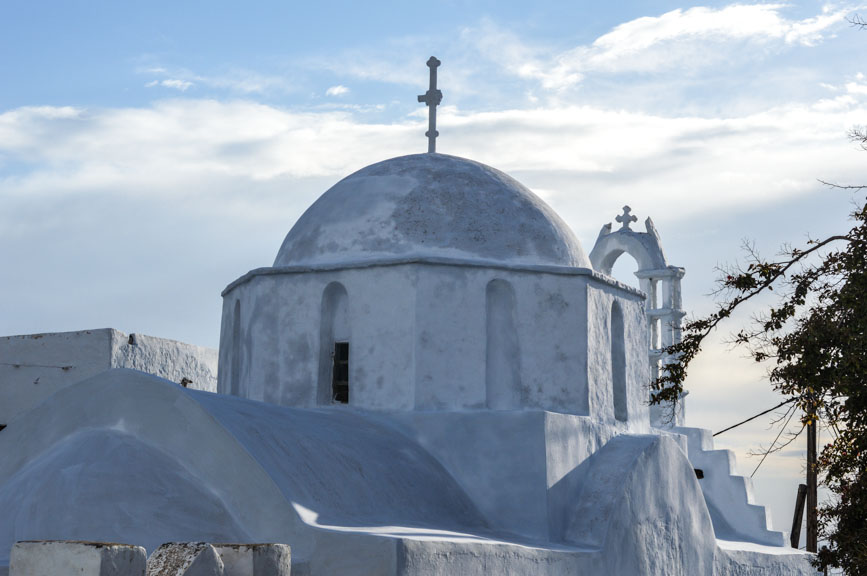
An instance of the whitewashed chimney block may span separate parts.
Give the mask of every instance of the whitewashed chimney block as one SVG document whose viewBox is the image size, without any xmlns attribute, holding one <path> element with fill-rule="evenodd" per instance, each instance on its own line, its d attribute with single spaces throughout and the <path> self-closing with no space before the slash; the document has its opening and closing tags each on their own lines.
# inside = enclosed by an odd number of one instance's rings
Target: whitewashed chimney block
<svg viewBox="0 0 867 576">
<path fill-rule="evenodd" d="M 11 552 L 9 576 L 59 576 L 64 575 L 87 576 L 145 576 L 147 557 L 144 547 L 123 544 L 75 541 L 22 541 L 15 544 Z"/>
<path fill-rule="evenodd" d="M 224 576 L 224 565 L 215 549 L 210 544 L 199 542 L 197 543 L 165 543 L 153 552 L 147 562 L 147 576 Z"/>
<path fill-rule="evenodd" d="M 259 544 L 213 544 L 224 564 L 224 576 L 289 576 L 291 569 L 291 550 L 290 545 L 267 543 Z"/>
</svg>

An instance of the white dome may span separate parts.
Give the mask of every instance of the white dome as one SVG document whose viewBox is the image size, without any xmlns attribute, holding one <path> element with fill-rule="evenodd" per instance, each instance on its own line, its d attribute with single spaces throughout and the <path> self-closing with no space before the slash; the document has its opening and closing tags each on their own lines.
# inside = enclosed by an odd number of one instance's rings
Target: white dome
<svg viewBox="0 0 867 576">
<path fill-rule="evenodd" d="M 377 260 L 444 258 L 512 264 L 537 264 L 590 268 L 590 263 L 579 242 L 565 222 L 541 199 L 513 178 L 488 166 L 458 157 L 439 154 L 419 154 L 390 159 L 364 168 L 340 181 L 321 196 L 301 217 L 286 237 L 274 262 L 274 266 L 345 264 Z"/>
</svg>

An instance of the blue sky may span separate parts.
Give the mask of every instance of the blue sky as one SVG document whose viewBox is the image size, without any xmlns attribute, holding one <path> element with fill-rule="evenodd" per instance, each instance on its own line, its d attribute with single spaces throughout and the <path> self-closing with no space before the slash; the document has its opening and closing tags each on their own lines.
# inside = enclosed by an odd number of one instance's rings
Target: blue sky
<svg viewBox="0 0 867 576">
<path fill-rule="evenodd" d="M 738 258 L 742 238 L 750 239 L 764 253 L 845 227 L 853 196 L 822 187 L 819 178 L 845 184 L 864 183 L 867 154 L 845 139 L 848 128 L 867 122 L 867 32 L 853 29 L 846 19 L 867 9 L 856 3 L 518 2 L 357 3 L 6 1 L 0 7 L 0 284 L 0 335 L 109 327 L 217 346 L 221 288 L 249 269 L 270 264 L 286 233 L 308 204 L 338 179 L 378 159 L 425 150 L 426 111 L 415 98 L 427 88 L 426 60 L 432 53 L 442 60 L 439 151 L 473 158 L 511 173 L 548 201 L 573 228 L 589 253 L 598 232 L 628 202 L 640 219 L 651 215 L 662 236 L 670 263 L 685 266 L 684 307 L 698 315 L 710 311 L 715 266 Z M 757 368 L 720 343 L 710 346 L 690 376 L 689 423 L 716 429 L 777 403 Z M 801 463 L 794 444 L 787 457 L 770 458 L 759 475 L 759 495 L 772 500 L 778 527 L 786 529 Z M 763 421 L 720 439 L 740 454 L 743 468 L 753 468 L 743 453 L 773 438 Z M 630 264 L 624 261 L 615 271 L 628 281 Z"/>
</svg>

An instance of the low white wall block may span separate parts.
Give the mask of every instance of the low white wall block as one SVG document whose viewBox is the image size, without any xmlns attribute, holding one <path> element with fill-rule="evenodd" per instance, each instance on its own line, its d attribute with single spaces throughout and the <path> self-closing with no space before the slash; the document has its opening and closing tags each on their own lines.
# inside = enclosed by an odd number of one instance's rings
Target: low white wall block
<svg viewBox="0 0 867 576">
<path fill-rule="evenodd" d="M 59 576 L 64 575 L 87 576 L 145 576 L 147 556 L 143 547 L 124 544 L 74 541 L 22 541 L 15 544 L 11 553 L 9 575 L 14 576 Z"/>
<path fill-rule="evenodd" d="M 152 553 L 147 562 L 147 576 L 224 576 L 224 567 L 219 555 L 210 544 L 198 542 L 200 543 L 167 543 L 162 545 Z"/>
<path fill-rule="evenodd" d="M 261 543 L 263 544 L 212 544 L 224 563 L 224 576 L 289 576 L 291 568 L 291 547 L 284 544 Z"/>
</svg>

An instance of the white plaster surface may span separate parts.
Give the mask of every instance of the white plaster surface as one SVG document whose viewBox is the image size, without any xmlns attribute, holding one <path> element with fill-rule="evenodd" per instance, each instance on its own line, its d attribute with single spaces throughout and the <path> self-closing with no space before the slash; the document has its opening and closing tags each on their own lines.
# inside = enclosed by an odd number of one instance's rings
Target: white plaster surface
<svg viewBox="0 0 867 576">
<path fill-rule="evenodd" d="M 213 349 L 186 343 L 140 334 L 128 335 L 112 330 L 112 368 L 127 368 L 142 371 L 178 383 L 185 381 L 186 388 L 216 392 L 217 362 L 217 351 Z"/>
<path fill-rule="evenodd" d="M 615 300 L 620 305 L 624 318 L 624 333 L 627 421 L 649 423 L 649 412 L 646 400 L 646 386 L 650 379 L 647 360 L 646 327 L 641 300 L 623 298 L 620 290 L 605 284 L 588 284 L 587 295 L 587 330 L 582 342 L 587 348 L 587 375 L 591 416 L 602 421 L 615 422 L 613 379 L 611 317 Z"/>
<path fill-rule="evenodd" d="M 113 369 L 61 391 L 11 424 L 0 436 L 0 516 L 11 520 L 0 525 L 0 566 L 8 562 L 8 550 L 17 539 L 95 538 L 138 542 L 152 550 L 164 541 L 283 542 L 292 546 L 293 574 L 475 574 L 487 570 L 545 574 L 598 573 L 627 575 L 653 572 L 661 566 L 685 566 L 684 574 L 729 573 L 753 554 L 774 573 L 807 574 L 804 557 L 772 556 L 733 544 L 719 552 L 700 488 L 676 436 L 636 435 L 629 428 L 649 430 L 647 423 L 622 426 L 581 416 L 538 411 L 436 412 L 370 412 L 350 408 L 296 409 L 188 390 L 140 372 Z"/>
<path fill-rule="evenodd" d="M 224 576 L 254 576 L 254 561 L 252 549 L 248 546 L 241 544 L 212 544 L 224 565 Z"/>
<path fill-rule="evenodd" d="M 651 219 L 647 218 L 645 222 L 646 232 L 637 232 L 623 227 L 612 232 L 612 225 L 608 223 L 602 227 L 589 257 L 593 269 L 610 276 L 614 263 L 624 253 L 631 255 L 637 262 L 639 270 L 667 269 L 668 264 L 661 246 L 661 241 Z"/>
<path fill-rule="evenodd" d="M 704 477 L 699 481 L 710 513 L 717 538 L 735 541 L 747 541 L 779 547 L 787 545 L 787 538 L 785 533 L 773 530 L 770 516 L 765 508 L 754 503 L 752 484 L 749 478 L 736 475 L 735 456 L 730 450 L 714 450 L 711 430 L 680 427 L 674 430 L 688 438 L 689 457 L 694 467 L 702 470 Z"/>
<path fill-rule="evenodd" d="M 786 547 L 764 546 L 747 543 L 718 540 L 716 552 L 714 559 L 714 576 L 740 576 L 758 574 L 765 576 L 786 576 L 790 574 L 808 574 L 817 576 L 821 573 L 808 565 L 811 554 Z"/>
<path fill-rule="evenodd" d="M 589 267 L 589 261 L 574 234 L 558 215 L 537 196 L 511 177 L 491 167 L 466 159 L 440 154 L 415 154 L 391 159 L 371 165 L 345 178 L 322 195 L 302 216 L 287 235 L 274 262 L 274 267 L 333 262 L 347 263 L 386 257 L 417 257 L 444 256 L 474 260 Z"/>
<path fill-rule="evenodd" d="M 189 388 L 216 391 L 217 351 L 176 341 L 136 334 L 128 335 L 113 329 L 95 329 L 70 332 L 38 334 L 0 337 L 0 424 L 8 424 L 14 418 L 32 408 L 59 390 L 110 368 L 131 368 L 154 374 L 179 383 L 185 378 L 190 380 Z"/>
<path fill-rule="evenodd" d="M 290 406 L 312 407 L 332 404 L 331 357 L 336 341 L 350 341 L 349 406 L 366 409 L 434 411 L 531 408 L 587 415 L 613 419 L 611 350 L 625 350 L 615 372 L 626 389 L 622 420 L 647 420 L 643 387 L 648 380 L 646 323 L 642 295 L 588 270 L 589 261 L 569 228 L 548 206 L 519 183 L 497 170 L 468 160 L 439 154 L 422 154 L 391 159 L 360 170 L 322 194 L 288 233 L 272 268 L 254 270 L 229 285 L 223 293 L 218 392 Z M 623 311 L 625 342 L 610 340 L 613 302 Z M 590 290 L 606 295 L 597 299 Z"/>
<path fill-rule="evenodd" d="M 291 570 L 291 547 L 284 544 L 265 543 L 257 544 L 224 544 L 216 543 L 212 545 L 219 555 L 224 567 L 224 576 L 290 576 Z"/>
<path fill-rule="evenodd" d="M 681 322 L 686 313 L 682 310 L 680 280 L 685 272 L 683 268 L 668 265 L 661 244 L 660 237 L 650 217 L 645 220 L 646 233 L 633 231 L 629 225 L 638 219 L 630 214 L 631 209 L 624 205 L 624 213 L 615 219 L 623 225 L 613 232 L 611 223 L 604 225 L 589 256 L 593 269 L 607 276 L 611 275 L 614 264 L 623 254 L 627 254 L 636 261 L 638 268 L 635 274 L 639 279 L 642 291 L 646 294 L 645 311 L 647 329 L 648 355 L 651 379 L 657 378 L 661 367 L 672 360 L 664 350 L 682 340 Z M 685 392 L 675 406 L 667 403 L 650 406 L 650 418 L 654 428 L 667 429 L 683 424 L 685 416 Z"/>
<path fill-rule="evenodd" d="M 348 412 L 291 410 L 184 389 L 139 372 L 113 369 L 62 391 L 0 432 L 0 516 L 10 519 L 0 525 L 0 565 L 8 563 L 8 551 L 14 541 L 25 539 L 121 539 L 140 543 L 151 550 L 166 540 L 290 543 L 299 562 L 309 562 L 316 548 L 317 535 L 303 526 L 296 509 L 314 510 L 321 525 L 352 526 L 390 525 L 453 528 L 484 527 L 484 520 L 438 462 L 385 424 Z M 328 565 L 327 549 L 313 565 Z"/>
<path fill-rule="evenodd" d="M 337 283 L 346 291 L 346 334 L 350 334 L 350 405 L 360 408 L 394 410 L 436 410 L 530 408 L 589 415 L 592 395 L 608 395 L 598 399 L 600 417 L 613 418 L 613 398 L 604 389 L 610 388 L 610 320 L 612 303 L 617 299 L 624 313 L 626 337 L 626 375 L 631 419 L 647 419 L 644 384 L 648 379 L 646 332 L 642 296 L 577 269 L 549 273 L 520 268 L 414 262 L 333 270 L 306 270 L 256 275 L 224 292 L 218 391 L 290 406 L 313 407 L 322 404 L 321 387 L 330 388 L 330 352 L 335 336 L 322 336 L 329 321 L 323 303 L 328 289 Z M 495 355 L 498 332 L 488 330 L 488 288 L 492 283 L 505 285 L 513 294 L 504 313 L 510 319 L 512 350 Z M 509 379 L 516 390 L 501 387 L 496 365 L 489 370 L 489 361 L 506 356 L 512 357 L 519 377 Z M 588 364 L 588 346 L 592 344 L 597 363 Z M 234 327 L 236 304 L 240 312 L 240 329 Z M 590 289 L 606 295 L 598 304 Z"/>
<path fill-rule="evenodd" d="M 112 335 L 110 330 L 87 330 L 74 332 L 0 337 L 0 424 L 8 424 L 15 417 L 31 408 L 60 389 L 105 370 L 111 368 L 111 349 Z"/>
<path fill-rule="evenodd" d="M 291 560 L 292 574 L 600 574 L 613 575 L 812 574 L 807 556 L 778 546 L 773 532 L 752 526 L 763 509 L 750 502 L 748 489 L 704 444 L 701 435 L 653 430 L 645 401 L 649 379 L 647 314 L 643 295 L 588 269 L 589 261 L 571 231 L 547 205 L 510 177 L 473 161 L 436 154 L 400 157 L 367 167 L 333 186 L 304 214 L 285 239 L 273 267 L 251 271 L 225 288 L 217 394 L 186 389 L 135 370 L 109 370 L 60 390 L 14 420 L 0 436 L 0 519 L 0 566 L 16 539 L 90 538 L 131 540 L 152 550 L 165 541 L 279 542 L 291 545 L 291 554 L 272 549 L 274 559 Z M 143 339 L 141 349 L 111 347 L 110 359 L 135 367 L 194 368 Z M 209 573 L 257 572 L 258 560 L 240 547 L 220 544 L 198 550 L 215 558 Z M 350 342 L 349 405 L 331 403 L 331 353 L 335 341 Z M 696 462 L 707 463 L 713 478 L 702 485 L 695 477 Z M 609 256 L 628 246 L 610 245 Z M 680 305 L 669 291 L 670 308 Z"/>
<path fill-rule="evenodd" d="M 10 576 L 145 576 L 146 562 L 147 557 L 143 547 L 125 544 L 75 541 L 23 541 L 15 544 L 11 553 Z"/>
</svg>

